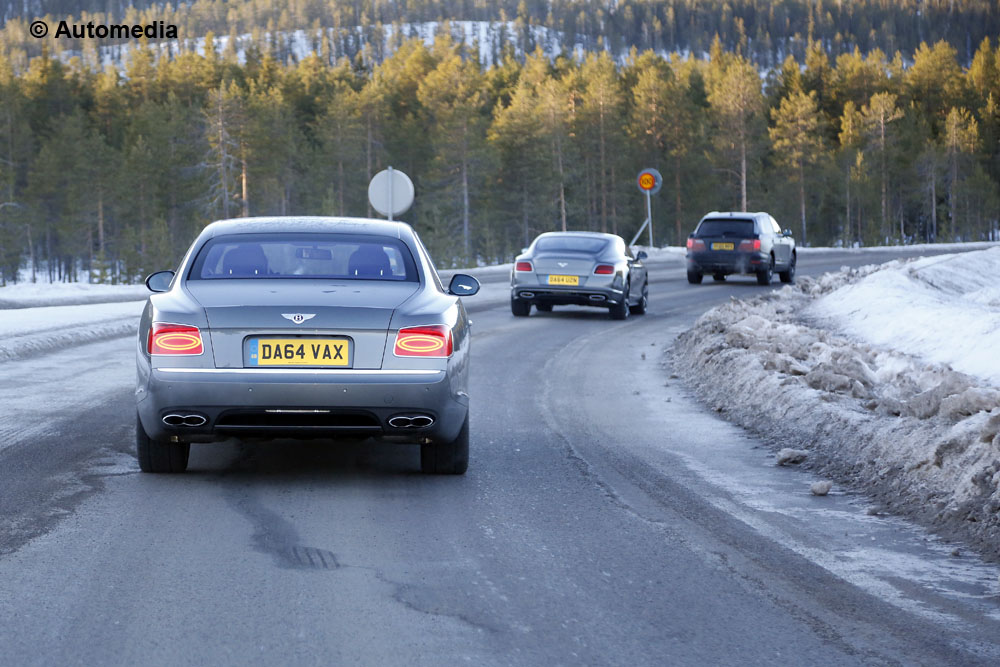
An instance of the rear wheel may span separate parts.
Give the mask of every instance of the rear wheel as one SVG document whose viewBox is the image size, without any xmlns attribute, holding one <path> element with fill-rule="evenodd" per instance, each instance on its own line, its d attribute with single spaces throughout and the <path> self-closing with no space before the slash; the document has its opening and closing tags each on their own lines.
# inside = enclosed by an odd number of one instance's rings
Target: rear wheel
<svg viewBox="0 0 1000 667">
<path fill-rule="evenodd" d="M 724 282 L 726 278 L 725 274 L 719 273 L 717 273 L 713 275 L 713 277 L 714 281 L 719 282 Z"/>
<path fill-rule="evenodd" d="M 137 457 L 141 471 L 149 473 L 180 473 L 186 470 L 189 458 L 190 444 L 185 442 L 169 442 L 154 440 L 147 435 L 137 414 L 136 423 L 136 441 Z"/>
<path fill-rule="evenodd" d="M 552 312 L 553 308 L 552 304 L 536 304 L 536 309 L 540 312 Z"/>
<path fill-rule="evenodd" d="M 517 317 L 527 317 L 530 313 L 531 304 L 529 302 L 512 299 L 511 302 L 511 310 L 513 315 Z"/>
<path fill-rule="evenodd" d="M 452 442 L 421 444 L 421 472 L 428 474 L 450 474 L 461 475 L 467 471 L 469 459 L 469 417 L 467 413 L 462 427 L 457 437 Z"/>
<path fill-rule="evenodd" d="M 779 277 L 782 283 L 793 283 L 796 269 L 797 257 L 793 251 L 789 267 L 786 271 L 779 272 Z"/>
<path fill-rule="evenodd" d="M 643 285 L 642 295 L 638 303 L 630 308 L 632 314 L 641 315 L 646 313 L 648 305 L 648 281 Z"/>
<path fill-rule="evenodd" d="M 757 282 L 761 285 L 770 285 L 773 277 L 774 261 L 773 255 L 771 255 L 767 267 L 756 272 Z"/>
<path fill-rule="evenodd" d="M 630 309 L 628 303 L 628 297 L 630 286 L 627 282 L 623 293 L 621 302 L 611 306 L 609 310 L 611 319 L 616 320 L 625 320 L 629 315 Z"/>
<path fill-rule="evenodd" d="M 703 274 L 699 272 L 688 270 L 687 273 L 687 279 L 690 284 L 700 284 L 703 278 Z"/>
</svg>

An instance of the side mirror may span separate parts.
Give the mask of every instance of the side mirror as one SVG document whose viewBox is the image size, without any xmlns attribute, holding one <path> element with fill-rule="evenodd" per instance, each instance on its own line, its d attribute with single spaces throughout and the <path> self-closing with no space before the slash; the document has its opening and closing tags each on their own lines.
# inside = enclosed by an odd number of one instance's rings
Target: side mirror
<svg viewBox="0 0 1000 667">
<path fill-rule="evenodd" d="M 171 270 L 166 270 L 150 274 L 145 280 L 145 284 L 150 291 L 155 292 L 163 292 L 167 291 L 174 276 L 175 272 Z"/>
<path fill-rule="evenodd" d="M 477 294 L 480 288 L 480 284 L 477 279 L 466 274 L 454 274 L 449 284 L 448 293 L 457 296 L 471 296 Z"/>
<path fill-rule="evenodd" d="M 792 230 L 790 229 L 785 229 L 783 232 L 783 236 L 788 237 L 792 237 Z"/>
<path fill-rule="evenodd" d="M 647 252 L 641 250 L 637 252 L 636 257 L 639 260 L 645 260 L 648 256 Z"/>
</svg>

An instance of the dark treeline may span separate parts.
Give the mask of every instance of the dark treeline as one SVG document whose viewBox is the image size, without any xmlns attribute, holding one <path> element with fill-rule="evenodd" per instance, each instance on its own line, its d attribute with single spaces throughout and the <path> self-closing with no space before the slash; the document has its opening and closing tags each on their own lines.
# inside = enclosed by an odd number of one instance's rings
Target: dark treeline
<svg viewBox="0 0 1000 667">
<path fill-rule="evenodd" d="M 83 60 L 38 56 L 23 70 L 0 58 L 0 264 L 4 281 L 43 269 L 53 278 L 130 282 L 155 269 L 172 266 L 197 232 L 212 218 L 293 213 L 367 215 L 366 184 L 373 173 L 390 164 L 412 175 L 418 201 L 404 217 L 416 226 L 442 265 L 507 260 L 538 232 L 562 228 L 610 231 L 631 238 L 646 214 L 634 180 L 641 167 L 658 167 L 666 183 L 653 203 L 657 244 L 681 244 L 699 217 L 709 210 L 769 210 L 805 244 L 901 243 L 984 239 L 996 234 L 1000 203 L 1000 48 L 984 39 L 965 68 L 948 42 L 919 46 L 912 58 L 854 51 L 832 59 L 818 41 L 811 44 L 802 63 L 791 56 L 765 78 L 746 57 L 716 42 L 707 58 L 665 58 L 648 51 L 617 62 L 605 50 L 578 60 L 535 54 L 486 67 L 443 29 L 431 46 L 410 39 L 381 62 L 361 56 L 332 62 L 319 53 L 286 62 L 273 57 L 267 40 L 247 46 L 243 62 L 233 48 L 215 48 L 160 58 L 155 46 L 132 48 L 122 69 L 87 67 Z"/>
<path fill-rule="evenodd" d="M 287 3 L 270 0 L 200 0 L 176 3 L 112 0 L 9 0 L 0 5 L 6 27 L 0 34 L 0 49 L 17 62 L 40 53 L 41 43 L 28 34 L 27 25 L 34 17 L 76 17 L 79 21 L 144 23 L 162 21 L 178 25 L 181 38 L 195 39 L 210 31 L 219 35 L 268 34 L 278 50 L 283 36 L 295 30 L 332 29 L 329 47 L 332 57 L 353 57 L 363 44 L 370 43 L 381 49 L 386 26 L 396 35 L 408 32 L 402 25 L 439 21 L 483 21 L 495 23 L 490 39 L 497 47 L 509 41 L 518 45 L 522 53 L 531 53 L 537 45 L 570 53 L 578 44 L 586 51 L 606 49 L 617 55 L 632 49 L 706 54 L 715 36 L 720 34 L 725 50 L 739 50 L 761 67 L 778 67 L 788 54 L 803 59 L 809 41 L 819 41 L 832 56 L 854 50 L 913 53 L 922 42 L 947 41 L 956 51 L 960 63 L 967 65 L 982 38 L 1000 36 L 1000 5 L 994 0 L 544 0 L 296 0 Z M 73 48 L 66 40 L 54 47 Z"/>
</svg>

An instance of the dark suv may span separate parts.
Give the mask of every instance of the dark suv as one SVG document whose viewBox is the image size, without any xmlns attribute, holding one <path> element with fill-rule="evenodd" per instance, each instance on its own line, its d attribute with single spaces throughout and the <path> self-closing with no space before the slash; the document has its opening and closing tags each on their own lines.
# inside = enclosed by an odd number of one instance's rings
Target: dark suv
<svg viewBox="0 0 1000 667">
<path fill-rule="evenodd" d="M 789 229 L 782 231 L 777 222 L 767 213 L 712 212 L 702 218 L 697 227 L 687 240 L 687 280 L 693 284 L 701 284 L 704 274 L 711 274 L 716 281 L 723 281 L 728 274 L 755 274 L 760 285 L 769 285 L 776 271 L 783 283 L 793 283 L 797 258 L 794 240 Z"/>
</svg>

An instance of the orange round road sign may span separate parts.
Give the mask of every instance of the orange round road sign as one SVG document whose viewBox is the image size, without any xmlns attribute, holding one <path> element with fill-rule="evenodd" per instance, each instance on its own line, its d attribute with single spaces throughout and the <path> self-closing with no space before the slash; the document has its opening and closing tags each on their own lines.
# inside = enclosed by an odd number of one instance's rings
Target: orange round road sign
<svg viewBox="0 0 1000 667">
<path fill-rule="evenodd" d="M 659 191 L 662 185 L 662 177 L 657 169 L 649 168 L 641 171 L 638 176 L 637 183 L 639 190 L 644 193 L 655 194 Z"/>
</svg>

